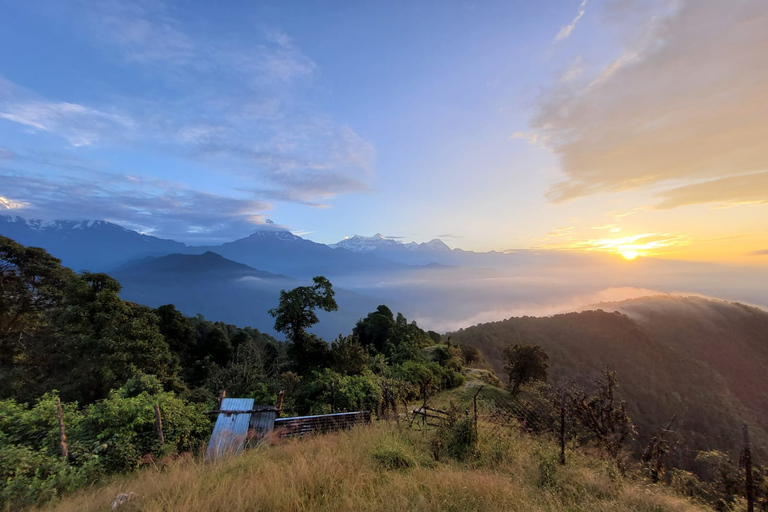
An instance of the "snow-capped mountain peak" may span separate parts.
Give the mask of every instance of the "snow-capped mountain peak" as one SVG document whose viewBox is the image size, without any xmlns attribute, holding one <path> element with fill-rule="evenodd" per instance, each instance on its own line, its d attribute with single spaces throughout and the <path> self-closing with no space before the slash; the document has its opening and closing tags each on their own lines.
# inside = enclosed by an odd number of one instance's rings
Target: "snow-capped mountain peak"
<svg viewBox="0 0 768 512">
<path fill-rule="evenodd" d="M 294 234 L 287 230 L 273 229 L 266 229 L 264 230 L 258 230 L 251 234 L 248 238 L 253 239 L 277 239 L 285 241 L 290 241 L 302 239 Z"/>
<path fill-rule="evenodd" d="M 16 216 L 0 216 L 0 222 L 19 226 L 23 226 L 31 230 L 38 231 L 52 231 L 83 230 L 105 228 L 129 232 L 130 230 L 116 224 L 107 221 L 97 220 L 83 220 L 79 221 L 65 220 L 51 220 L 27 219 Z"/>
<path fill-rule="evenodd" d="M 341 248 L 355 252 L 368 252 L 376 250 L 396 248 L 403 245 L 399 242 L 385 237 L 382 234 L 378 233 L 370 237 L 367 237 L 359 235 L 355 235 L 345 239 L 335 244 L 329 246 L 333 248 Z"/>
<path fill-rule="evenodd" d="M 435 239 L 429 242 L 421 243 L 414 242 L 404 243 L 386 237 L 379 233 L 369 237 L 357 235 L 347 238 L 335 244 L 329 246 L 333 248 L 341 248 L 355 252 L 369 252 L 381 250 L 436 251 L 450 250 L 450 248 L 439 239 Z"/>
</svg>

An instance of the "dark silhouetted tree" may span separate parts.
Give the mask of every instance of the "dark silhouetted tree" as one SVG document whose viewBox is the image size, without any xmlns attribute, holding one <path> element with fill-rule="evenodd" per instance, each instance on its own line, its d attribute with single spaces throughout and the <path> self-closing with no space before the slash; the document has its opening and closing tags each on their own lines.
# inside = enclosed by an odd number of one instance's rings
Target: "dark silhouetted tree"
<svg viewBox="0 0 768 512">
<path fill-rule="evenodd" d="M 330 312 L 338 309 L 331 282 L 323 276 L 317 276 L 313 278 L 314 285 L 298 287 L 289 291 L 281 290 L 278 308 L 269 309 L 269 314 L 275 318 L 275 330 L 284 333 L 291 342 L 288 352 L 297 369 L 301 373 L 313 367 L 321 367 L 326 363 L 329 356 L 328 346 L 323 340 L 305 331 L 319 321 L 315 311 L 318 309 Z"/>
<path fill-rule="evenodd" d="M 521 386 L 536 380 L 546 381 L 548 365 L 547 363 L 548 357 L 541 347 L 536 345 L 511 344 L 504 349 L 504 353 L 507 363 L 505 367 L 509 377 L 509 388 L 512 393 L 516 394 Z"/>
</svg>

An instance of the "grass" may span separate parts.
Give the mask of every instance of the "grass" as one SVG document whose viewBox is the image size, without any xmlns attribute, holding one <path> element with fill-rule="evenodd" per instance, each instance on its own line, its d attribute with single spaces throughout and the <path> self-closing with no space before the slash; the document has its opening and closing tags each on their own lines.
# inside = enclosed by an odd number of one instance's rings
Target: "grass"
<svg viewBox="0 0 768 512">
<path fill-rule="evenodd" d="M 407 424 L 381 421 L 346 432 L 266 443 L 238 457 L 210 464 L 188 457 L 178 460 L 163 470 L 147 469 L 66 498 L 46 509 L 58 512 L 100 512 L 110 510 L 110 504 L 118 493 L 133 491 L 141 497 L 121 507 L 120 512 L 285 511 L 467 511 L 471 510 L 605 512 L 620 511 L 669 512 L 688 512 L 709 510 L 670 493 L 665 488 L 620 477 L 611 464 L 581 453 L 569 453 L 569 464 L 561 467 L 557 462 L 557 448 L 547 441 L 505 429 L 481 428 L 476 455 L 465 462 L 442 458 L 437 463 L 432 456 L 434 432 L 407 429 Z"/>
</svg>

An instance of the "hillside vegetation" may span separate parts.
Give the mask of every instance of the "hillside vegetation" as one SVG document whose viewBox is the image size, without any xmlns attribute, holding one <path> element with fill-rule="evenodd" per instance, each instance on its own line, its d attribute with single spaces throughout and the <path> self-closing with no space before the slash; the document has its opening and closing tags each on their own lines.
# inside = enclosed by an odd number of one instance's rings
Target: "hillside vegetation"
<svg viewBox="0 0 768 512">
<path fill-rule="evenodd" d="M 675 429 L 684 448 L 678 451 L 678 458 L 692 457 L 696 450 L 720 449 L 737 458 L 743 445 L 741 427 L 745 423 L 751 426 L 753 441 L 761 458 L 768 458 L 768 438 L 763 428 L 768 418 L 768 390 L 764 372 L 768 365 L 768 312 L 746 306 L 701 298 L 648 297 L 615 304 L 601 305 L 602 309 L 544 317 L 523 317 L 476 325 L 450 334 L 453 342 L 478 347 L 500 376 L 505 375 L 503 349 L 512 343 L 538 345 L 549 355 L 549 382 L 556 386 L 586 386 L 606 366 L 616 371 L 621 383 L 620 392 L 627 401 L 630 414 L 639 432 L 637 450 L 641 450 L 652 436 L 676 414 Z M 677 465 L 688 468 L 690 461 L 678 460 Z"/>
<path fill-rule="evenodd" d="M 548 511 L 596 512 L 600 511 L 689 512 L 711 510 L 673 494 L 669 489 L 621 477 L 612 464 L 580 452 L 569 453 L 569 465 L 557 465 L 557 450 L 552 443 L 507 429 L 480 438 L 476 457 L 466 462 L 444 459 L 435 463 L 431 453 L 431 435 L 389 422 L 378 422 L 371 426 L 360 426 L 351 431 L 299 440 L 281 440 L 246 452 L 243 456 L 214 464 L 204 464 L 188 456 L 161 471 L 154 469 L 144 470 L 129 478 L 119 478 L 110 484 L 67 498 L 49 510 L 53 512 L 94 512 L 107 510 L 119 492 L 136 492 L 140 497 L 120 508 L 121 511 L 165 512 L 252 511 L 457 511 L 480 510 L 533 512 Z"/>
<path fill-rule="evenodd" d="M 137 468 L 142 460 L 188 451 L 208 441 L 213 423 L 202 412 L 217 408 L 216 395 L 224 389 L 229 397 L 250 397 L 259 405 L 275 405 L 279 391 L 284 391 L 283 412 L 300 415 L 366 410 L 384 414 L 409 400 L 464 384 L 459 351 L 439 344 L 440 334 L 425 331 L 382 304 L 348 328 L 354 334 L 341 336 L 329 343 L 307 330 L 320 321 L 315 311 L 334 312 L 338 307 L 331 282 L 319 275 L 312 280 L 314 284 L 281 291 L 268 313 L 274 320 L 275 329 L 288 339 L 280 342 L 260 331 L 183 315 L 170 303 L 153 308 L 120 299 L 120 283 L 105 273 L 73 272 L 43 250 L 26 247 L 0 236 L 0 483 L 0 509 L 16 510 L 55 499 L 74 490 Z M 155 428 L 156 410 L 161 416 L 166 438 L 161 442 Z M 66 446 L 61 441 L 60 422 L 65 426 Z M 428 357 L 421 351 L 433 346 Z"/>
</svg>

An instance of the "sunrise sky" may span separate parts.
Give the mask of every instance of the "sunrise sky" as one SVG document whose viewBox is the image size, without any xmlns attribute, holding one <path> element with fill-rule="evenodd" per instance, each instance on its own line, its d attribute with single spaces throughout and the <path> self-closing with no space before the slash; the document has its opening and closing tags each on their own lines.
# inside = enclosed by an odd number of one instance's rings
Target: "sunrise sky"
<svg viewBox="0 0 768 512">
<path fill-rule="evenodd" d="M 568 249 L 764 266 L 768 266 L 768 8 L 766 0 L 630 0 L 303 2 L 0 0 L 0 213 L 47 219 L 105 219 L 146 233 L 192 243 L 227 241 L 246 236 L 269 218 L 306 238 L 329 244 L 347 236 L 380 233 L 407 241 L 441 238 L 450 246 L 473 250 Z"/>
</svg>

